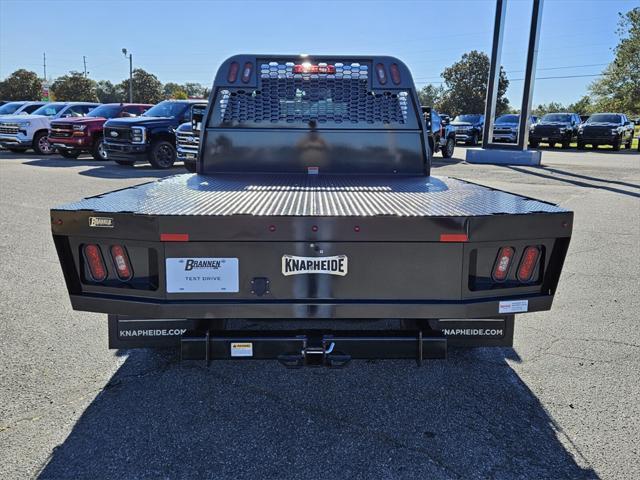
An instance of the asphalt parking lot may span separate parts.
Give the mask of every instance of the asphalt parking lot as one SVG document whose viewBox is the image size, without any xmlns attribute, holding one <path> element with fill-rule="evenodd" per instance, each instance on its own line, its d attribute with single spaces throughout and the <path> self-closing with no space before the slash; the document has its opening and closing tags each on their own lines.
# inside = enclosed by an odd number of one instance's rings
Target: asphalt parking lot
<svg viewBox="0 0 640 480">
<path fill-rule="evenodd" d="M 576 212 L 574 235 L 552 311 L 525 315 L 516 320 L 514 348 L 452 351 L 447 361 L 429 361 L 421 369 L 408 361 L 355 361 L 345 370 L 314 369 L 286 370 L 275 362 L 215 363 L 207 369 L 196 363 L 180 363 L 175 351 L 108 351 L 106 316 L 71 311 L 50 233 L 48 209 L 58 204 L 168 175 L 144 165 L 131 169 L 82 157 L 78 160 L 0 152 L 0 302 L 0 479 L 292 478 L 459 479 L 480 478 L 640 478 L 640 387 L 638 381 L 640 363 L 640 155 L 635 151 L 544 151 L 544 168 L 479 166 L 463 163 L 464 149 L 458 148 L 453 160 L 436 163 L 433 174 L 454 176 L 557 203 Z"/>
</svg>

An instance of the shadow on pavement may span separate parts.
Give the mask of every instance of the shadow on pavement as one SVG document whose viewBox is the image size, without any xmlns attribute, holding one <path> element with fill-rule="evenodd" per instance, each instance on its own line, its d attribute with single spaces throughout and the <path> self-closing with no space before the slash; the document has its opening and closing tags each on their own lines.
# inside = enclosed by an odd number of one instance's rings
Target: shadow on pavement
<svg viewBox="0 0 640 480">
<path fill-rule="evenodd" d="M 565 170 L 560 170 L 562 169 L 548 167 L 543 165 L 542 167 L 544 171 L 548 172 L 557 173 L 562 175 L 600 182 L 640 189 L 640 185 L 621 181 L 602 178 L 586 175 L 575 173 Z"/>
<path fill-rule="evenodd" d="M 188 173 L 181 164 L 176 164 L 173 168 L 165 170 L 154 169 L 150 164 L 137 164 L 134 166 L 122 166 L 109 161 L 97 161 L 90 158 L 67 159 L 59 157 L 49 157 L 24 162 L 24 165 L 40 167 L 57 168 L 90 167 L 95 167 L 78 172 L 78 175 L 109 179 L 114 178 L 164 177 L 181 173 Z"/>
<path fill-rule="evenodd" d="M 478 349 L 452 352 L 447 361 L 428 361 L 422 369 L 407 361 L 359 361 L 342 370 L 316 369 L 286 370 L 274 361 L 214 362 L 208 369 L 197 363 L 178 363 L 173 354 L 139 350 L 127 352 L 129 357 L 100 394 L 84 412 L 63 444 L 57 447 L 42 470 L 39 479 L 153 478 L 532 478 L 598 479 L 593 469 L 581 467 L 563 445 L 572 443 L 506 361 L 506 357 L 519 361 L 513 349 Z"/>
</svg>

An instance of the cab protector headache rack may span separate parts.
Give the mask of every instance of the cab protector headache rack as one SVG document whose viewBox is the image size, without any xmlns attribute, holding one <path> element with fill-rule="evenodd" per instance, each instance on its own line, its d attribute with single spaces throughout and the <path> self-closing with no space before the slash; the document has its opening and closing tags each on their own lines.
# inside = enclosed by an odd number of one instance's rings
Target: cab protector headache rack
<svg viewBox="0 0 640 480">
<path fill-rule="evenodd" d="M 223 62 L 216 75 L 206 111 L 197 110 L 191 120 L 200 132 L 196 171 L 80 200 L 51 210 L 52 231 L 73 309 L 109 314 L 109 348 L 180 347 L 183 358 L 218 359 L 272 358 L 290 366 L 321 364 L 338 367 L 352 358 L 443 358 L 448 346 L 511 346 L 514 314 L 550 310 L 572 233 L 573 213 L 553 204 L 453 178 L 431 176 L 431 155 L 425 122 L 409 69 L 397 58 L 380 56 L 237 55 Z M 366 321 L 390 323 L 375 332 L 366 327 Z M 250 328 L 231 328 L 233 321 L 250 321 Z M 276 322 L 288 323 L 282 329 L 270 329 Z"/>
</svg>

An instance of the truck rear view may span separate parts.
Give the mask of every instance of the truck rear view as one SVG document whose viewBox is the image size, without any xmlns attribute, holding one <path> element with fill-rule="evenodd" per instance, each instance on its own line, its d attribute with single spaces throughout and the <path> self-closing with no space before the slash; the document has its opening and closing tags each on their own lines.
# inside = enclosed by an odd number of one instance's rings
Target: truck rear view
<svg viewBox="0 0 640 480">
<path fill-rule="evenodd" d="M 355 358 L 442 358 L 450 345 L 511 346 L 514 314 L 550 309 L 571 235 L 572 213 L 552 204 L 480 186 L 458 179 L 430 176 L 430 150 L 417 94 L 408 67 L 393 57 L 312 57 L 239 55 L 225 61 L 217 73 L 202 126 L 196 174 L 184 174 L 82 200 L 51 210 L 53 235 L 74 309 L 108 313 L 110 348 L 180 345 L 183 358 L 222 359 L 275 358 L 289 367 L 310 364 L 340 366 Z"/>
</svg>

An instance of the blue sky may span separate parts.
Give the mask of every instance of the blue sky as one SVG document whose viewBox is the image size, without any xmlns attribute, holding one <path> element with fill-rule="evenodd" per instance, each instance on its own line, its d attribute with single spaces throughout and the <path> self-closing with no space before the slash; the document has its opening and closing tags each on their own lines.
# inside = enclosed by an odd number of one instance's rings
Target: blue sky
<svg viewBox="0 0 640 480">
<path fill-rule="evenodd" d="M 128 76 L 128 64 L 120 50 L 126 46 L 133 54 L 135 67 L 141 67 L 157 75 L 162 82 L 197 82 L 210 85 L 217 67 L 223 59 L 235 53 L 386 54 L 400 57 L 412 70 L 417 86 L 440 82 L 443 68 L 458 60 L 463 53 L 473 49 L 490 51 L 495 4 L 493 0 L 428 1 L 196 1 L 160 0 L 100 1 L 86 0 L 53 2 L 0 0 L 0 79 L 19 68 L 27 68 L 42 74 L 42 53 L 47 52 L 47 75 L 54 78 L 71 70 L 82 71 L 84 54 L 91 78 L 119 81 Z M 571 78 L 538 79 L 535 84 L 534 104 L 556 101 L 567 103 L 577 100 L 595 77 L 583 76 L 598 74 L 612 60 L 617 38 L 615 31 L 619 11 L 627 11 L 638 5 L 638 0 L 545 0 L 537 77 L 575 76 Z M 512 82 L 507 95 L 513 106 L 520 103 L 524 67 L 531 0 L 509 0 L 502 63 Z"/>
</svg>

